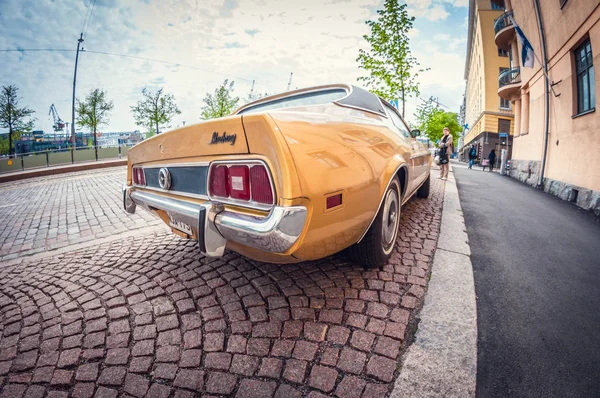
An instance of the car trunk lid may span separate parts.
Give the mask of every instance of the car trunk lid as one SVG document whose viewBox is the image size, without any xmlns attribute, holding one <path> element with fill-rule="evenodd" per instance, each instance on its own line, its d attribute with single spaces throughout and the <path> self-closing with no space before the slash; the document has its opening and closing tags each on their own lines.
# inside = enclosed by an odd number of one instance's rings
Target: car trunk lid
<svg viewBox="0 0 600 398">
<path fill-rule="evenodd" d="M 198 123 L 156 135 L 142 142 L 129 150 L 128 155 L 130 165 L 160 161 L 182 159 L 192 157 L 218 155 L 243 154 L 249 153 L 247 142 L 242 122 L 242 116 L 237 115 Z"/>
</svg>

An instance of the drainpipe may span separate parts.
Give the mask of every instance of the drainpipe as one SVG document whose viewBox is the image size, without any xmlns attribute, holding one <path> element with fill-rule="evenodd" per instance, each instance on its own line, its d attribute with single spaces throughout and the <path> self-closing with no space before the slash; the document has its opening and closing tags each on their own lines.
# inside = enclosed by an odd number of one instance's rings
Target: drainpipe
<svg viewBox="0 0 600 398">
<path fill-rule="evenodd" d="M 546 49 L 545 35 L 539 7 L 539 0 L 533 0 L 538 24 L 541 41 L 542 53 L 543 66 L 546 84 L 545 91 L 545 120 L 543 154 L 538 183 L 538 188 L 543 188 L 544 173 L 547 156 L 549 133 L 549 99 L 550 99 L 548 75 L 548 63 Z"/>
</svg>

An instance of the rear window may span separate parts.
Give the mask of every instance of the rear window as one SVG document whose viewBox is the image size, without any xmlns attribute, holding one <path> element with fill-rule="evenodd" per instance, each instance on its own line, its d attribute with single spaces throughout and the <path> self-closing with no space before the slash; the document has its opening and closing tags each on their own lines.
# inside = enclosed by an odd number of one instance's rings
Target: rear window
<svg viewBox="0 0 600 398">
<path fill-rule="evenodd" d="M 315 92 L 301 93 L 293 96 L 282 98 L 252 106 L 239 112 L 239 114 L 262 112 L 277 109 L 287 108 L 301 106 L 314 105 L 330 103 L 345 97 L 347 94 L 344 89 L 332 89 Z"/>
</svg>

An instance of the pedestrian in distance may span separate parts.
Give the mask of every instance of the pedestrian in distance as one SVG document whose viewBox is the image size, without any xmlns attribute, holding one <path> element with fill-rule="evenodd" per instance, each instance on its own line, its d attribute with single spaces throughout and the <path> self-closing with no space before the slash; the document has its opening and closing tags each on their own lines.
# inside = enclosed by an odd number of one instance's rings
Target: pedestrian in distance
<svg viewBox="0 0 600 398">
<path fill-rule="evenodd" d="M 475 145 L 472 145 L 469 151 L 468 158 L 469 156 L 469 164 L 468 169 L 472 169 L 473 166 L 476 158 L 477 158 L 477 151 L 475 147 Z"/>
<path fill-rule="evenodd" d="M 440 175 L 439 179 L 447 180 L 449 168 L 449 154 L 452 153 L 452 138 L 449 128 L 445 127 L 443 130 L 443 136 L 439 143 L 438 148 L 439 146 L 438 154 L 440 162 L 440 169 L 441 167 Z"/>
<path fill-rule="evenodd" d="M 492 149 L 489 154 L 488 156 L 489 164 L 489 169 L 490 173 L 492 171 L 496 161 L 496 156 L 495 149 Z"/>
</svg>

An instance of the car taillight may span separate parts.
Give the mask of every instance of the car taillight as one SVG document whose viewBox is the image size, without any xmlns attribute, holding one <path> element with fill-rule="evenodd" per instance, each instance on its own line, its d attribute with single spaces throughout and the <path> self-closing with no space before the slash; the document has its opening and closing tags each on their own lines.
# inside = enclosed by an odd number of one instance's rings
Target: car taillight
<svg viewBox="0 0 600 398">
<path fill-rule="evenodd" d="M 210 172 L 210 176 L 209 189 L 212 196 L 229 197 L 228 176 L 228 167 L 224 165 L 218 165 L 214 166 Z"/>
<path fill-rule="evenodd" d="M 229 166 L 229 176 L 228 180 L 229 194 L 232 199 L 235 199 L 247 201 L 250 200 L 250 191 L 249 170 L 248 166 Z"/>
<path fill-rule="evenodd" d="M 274 203 L 274 195 L 268 171 L 263 164 L 248 164 L 250 165 L 239 164 L 231 165 L 215 164 L 211 165 L 208 188 L 211 196 L 233 199 L 237 201 L 244 201 L 270 205 Z"/>
<path fill-rule="evenodd" d="M 273 194 L 268 173 L 265 167 L 261 165 L 255 165 L 250 170 L 250 181 L 252 188 L 252 200 L 253 200 L 259 203 L 268 204 L 273 204 Z"/>
<path fill-rule="evenodd" d="M 145 179 L 145 175 L 143 169 L 139 167 L 133 167 L 132 171 L 134 184 L 144 186 L 146 185 Z"/>
</svg>

